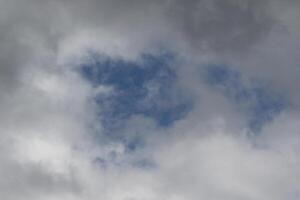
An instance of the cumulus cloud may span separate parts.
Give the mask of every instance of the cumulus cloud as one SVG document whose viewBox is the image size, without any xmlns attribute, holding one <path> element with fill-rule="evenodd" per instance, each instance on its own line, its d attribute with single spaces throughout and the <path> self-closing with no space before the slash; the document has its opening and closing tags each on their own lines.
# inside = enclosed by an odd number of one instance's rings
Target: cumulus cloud
<svg viewBox="0 0 300 200">
<path fill-rule="evenodd" d="M 0 154 L 0 196 L 6 200 L 58 200 L 62 199 L 77 200 L 143 200 L 246 199 L 265 200 L 298 199 L 300 195 L 299 184 L 299 113 L 298 76 L 299 24 L 298 15 L 299 3 L 292 1 L 276 1 L 190 0 L 186 1 L 174 0 L 151 1 L 141 0 L 88 0 L 84 1 L 56 0 L 52 1 L 36 0 L 0 0 Z M 84 67 L 96 69 L 86 72 L 96 79 L 97 85 L 82 72 Z M 109 119 L 108 123 L 116 123 L 119 127 L 111 131 L 102 119 Z M 261 127 L 254 132 L 250 125 L 252 119 Z M 164 55 L 173 55 L 162 62 Z M 168 124 L 159 123 L 168 118 Z"/>
</svg>

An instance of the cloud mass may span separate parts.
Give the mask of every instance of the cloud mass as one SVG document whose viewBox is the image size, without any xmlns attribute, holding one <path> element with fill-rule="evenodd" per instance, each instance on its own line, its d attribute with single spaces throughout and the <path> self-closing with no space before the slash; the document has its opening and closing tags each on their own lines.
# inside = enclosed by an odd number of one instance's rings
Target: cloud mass
<svg viewBox="0 0 300 200">
<path fill-rule="evenodd" d="M 295 1 L 263 0 L 186 0 L 88 0 L 84 1 L 74 0 L 23 0 L 0 0 L 0 176 L 0 199 L 9 200 L 193 200 L 199 199 L 216 200 L 297 200 L 300 196 L 300 147 L 299 70 L 299 3 Z"/>
</svg>

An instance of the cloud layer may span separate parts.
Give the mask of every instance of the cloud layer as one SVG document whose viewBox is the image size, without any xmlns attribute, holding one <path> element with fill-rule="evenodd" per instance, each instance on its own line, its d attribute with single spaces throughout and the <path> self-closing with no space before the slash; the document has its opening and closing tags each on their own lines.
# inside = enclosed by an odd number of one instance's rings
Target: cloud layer
<svg viewBox="0 0 300 200">
<path fill-rule="evenodd" d="M 300 97 L 298 92 L 299 78 L 299 3 L 292 1 L 247 0 L 243 1 L 223 0 L 155 0 L 151 1 L 141 0 L 55 0 L 51 1 L 37 0 L 0 0 L 0 120 L 0 197 L 6 200 L 97 200 L 187 200 L 206 199 L 297 200 L 300 195 L 300 166 L 299 103 Z"/>
</svg>

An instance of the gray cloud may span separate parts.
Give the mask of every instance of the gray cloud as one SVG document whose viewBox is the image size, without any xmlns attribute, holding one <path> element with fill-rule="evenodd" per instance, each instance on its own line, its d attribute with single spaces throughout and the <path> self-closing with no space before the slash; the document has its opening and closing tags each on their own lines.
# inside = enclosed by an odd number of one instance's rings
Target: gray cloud
<svg viewBox="0 0 300 200">
<path fill-rule="evenodd" d="M 170 16 L 172 22 L 176 28 L 174 30 L 180 30 L 184 36 L 184 39 L 197 49 L 204 50 L 223 51 L 227 52 L 234 51 L 244 51 L 262 39 L 269 33 L 274 21 L 268 10 L 267 1 L 224 1 L 220 0 L 208 1 L 205 0 L 201 1 L 188 0 L 190 1 L 178 1 L 168 1 L 167 8 L 167 12 Z"/>
<path fill-rule="evenodd" d="M 291 1 L 253 1 L 213 0 L 189 1 L 169 0 L 160 1 L 132 0 L 90 0 L 84 1 L 56 0 L 52 1 L 28 0 L 22 1 L 0 0 L 0 143 L 0 197 L 11 200 L 36 199 L 42 200 L 63 199 L 71 200 L 80 199 L 88 200 L 101 199 L 107 200 L 162 199 L 180 200 L 205 198 L 209 200 L 220 199 L 297 199 L 299 195 L 299 141 L 298 84 L 299 46 L 298 37 L 300 28 L 298 17 L 299 3 Z M 76 66 L 86 62 L 90 48 L 100 54 L 108 55 L 112 58 L 135 59 L 142 53 L 160 54 L 165 49 L 172 51 L 179 58 L 173 68 L 178 72 L 178 86 L 186 90 L 195 100 L 195 108 L 183 119 L 166 129 L 159 129 L 148 119 L 138 116 L 129 120 L 123 131 L 130 138 L 136 131 L 145 132 L 140 136 L 147 137 L 148 146 L 132 154 L 128 153 L 122 142 L 103 140 L 97 109 L 93 100 L 99 89 L 94 88 L 77 73 Z M 226 97 L 206 84 L 201 73 L 208 63 L 225 64 L 242 74 L 241 83 L 251 85 L 253 81 L 261 83 L 269 90 L 278 92 L 291 102 L 291 106 L 278 115 L 272 122 L 264 126 L 259 134 L 250 138 L 247 123 L 248 116 Z M 145 158 L 153 163 L 150 168 L 137 167 L 134 163 Z M 107 162 L 106 168 L 94 161 L 101 158 Z M 110 89 L 103 86 L 102 90 L 110 93 Z"/>
</svg>

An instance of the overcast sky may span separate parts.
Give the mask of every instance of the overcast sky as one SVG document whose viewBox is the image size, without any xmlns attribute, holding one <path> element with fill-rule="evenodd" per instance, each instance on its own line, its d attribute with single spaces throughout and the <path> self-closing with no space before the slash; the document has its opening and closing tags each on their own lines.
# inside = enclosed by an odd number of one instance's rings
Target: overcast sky
<svg viewBox="0 0 300 200">
<path fill-rule="evenodd" d="M 300 2 L 293 0 L 50 0 L 0 0 L 0 199 L 9 200 L 298 200 L 300 196 L 300 54 Z"/>
</svg>

